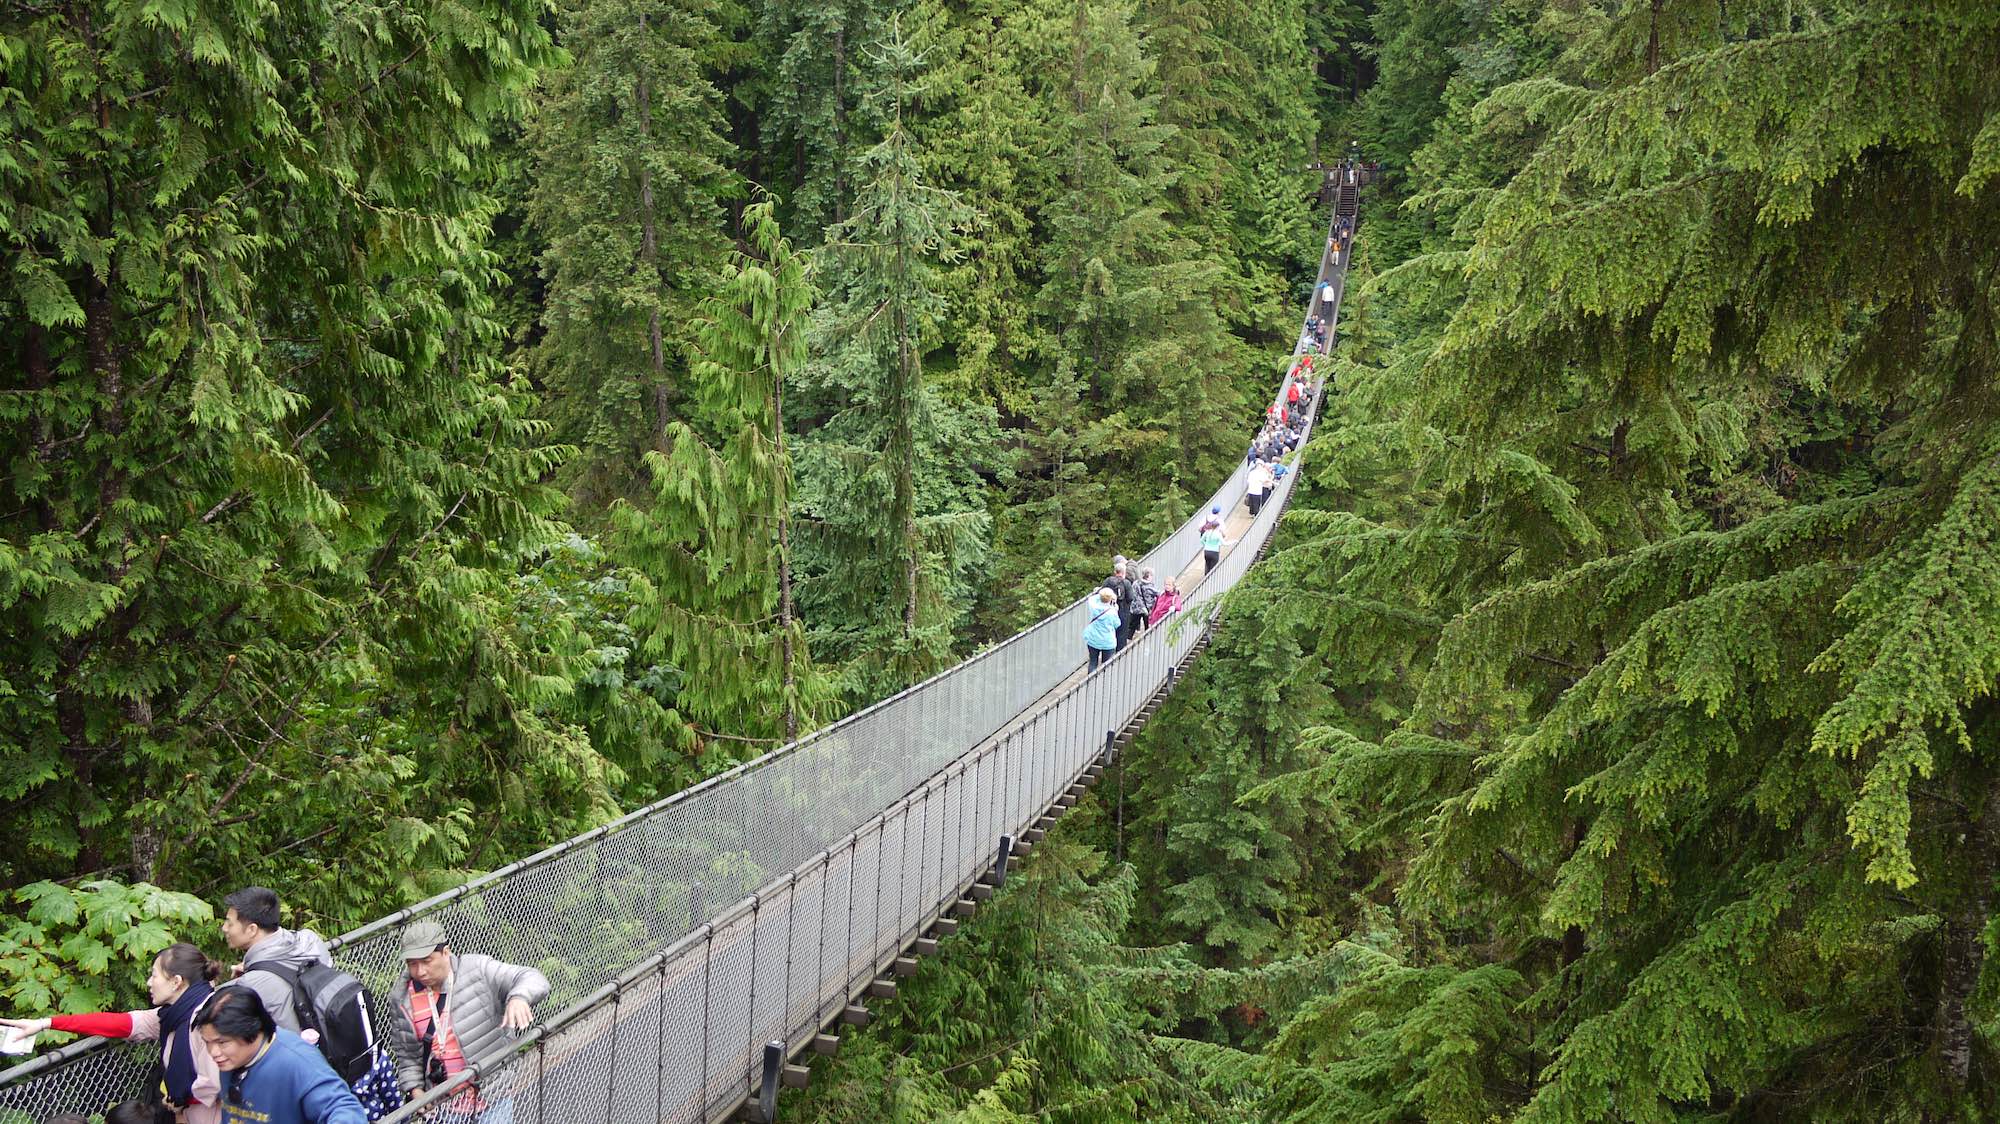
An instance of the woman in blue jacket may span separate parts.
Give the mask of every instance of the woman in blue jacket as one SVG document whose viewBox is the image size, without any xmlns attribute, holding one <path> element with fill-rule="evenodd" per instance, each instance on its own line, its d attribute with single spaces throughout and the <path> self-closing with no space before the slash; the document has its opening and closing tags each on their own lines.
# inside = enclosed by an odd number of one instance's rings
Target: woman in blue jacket
<svg viewBox="0 0 2000 1124">
<path fill-rule="evenodd" d="M 260 997 L 248 988 L 230 986 L 218 990 L 194 1020 L 194 1025 L 222 1077 L 223 1124 L 367 1124 L 367 1116 L 358 1099 L 318 1050 L 291 1031 L 279 1029 Z"/>
<path fill-rule="evenodd" d="M 1088 616 L 1083 635 L 1087 653 L 1087 670 L 1092 673 L 1116 651 L 1120 621 L 1117 604 L 1117 594 L 1109 588 L 1102 588 L 1086 604 Z"/>
</svg>

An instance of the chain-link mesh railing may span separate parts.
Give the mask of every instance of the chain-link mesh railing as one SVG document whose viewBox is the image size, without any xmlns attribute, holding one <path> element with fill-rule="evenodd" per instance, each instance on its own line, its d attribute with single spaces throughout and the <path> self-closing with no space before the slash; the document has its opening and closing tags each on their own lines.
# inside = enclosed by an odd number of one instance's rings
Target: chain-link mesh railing
<svg viewBox="0 0 2000 1124">
<path fill-rule="evenodd" d="M 574 1008 L 394 1119 L 419 1118 L 430 1104 L 448 1104 L 471 1085 L 491 1104 L 506 1103 L 516 1124 L 566 1124 L 641 1120 L 708 1124 L 758 1093 L 769 1044 L 785 1058 L 800 1050 L 991 866 L 1004 842 L 1030 825 L 1104 753 L 1110 735 L 1132 720 L 1198 642 L 1219 607 L 1215 599 L 1242 579 L 1272 535 L 1299 475 L 1295 471 L 1282 478 L 1246 531 L 1212 571 L 1192 586 L 1183 622 L 1142 632 L 1097 672 L 1078 679 L 993 737 L 950 760 L 857 829 L 631 972 L 620 984 Z M 1142 561 L 1175 576 L 1198 557 L 1200 513 Z M 1344 264 L 1333 261 L 1331 242 L 1314 287 L 1331 282 L 1334 311 L 1344 288 Z M 1232 511 L 1245 490 L 1241 467 L 1209 501 Z M 1072 673 L 1082 645 L 1074 628 L 1066 636 Z"/>
<path fill-rule="evenodd" d="M 568 1010 L 518 1042 L 505 1060 L 480 1065 L 481 1102 L 515 1101 L 517 1121 L 706 1120 L 745 1097 L 767 1041 L 795 1048 L 841 1009 L 858 983 L 878 974 L 993 859 L 998 840 L 1037 817 L 1162 683 L 1200 636 L 1201 627 L 1150 629 L 1085 680 L 1082 599 L 937 676 L 746 765 L 334 940 L 336 961 L 384 996 L 395 994 L 405 966 L 397 952 L 401 931 L 418 918 L 443 922 L 455 948 L 540 967 L 553 986 L 544 1010 Z M 104 1105 L 137 1093 L 155 1064 L 158 1050 L 92 1038 L 0 1074 L 0 1124 Z M 1191 592 L 1184 615 L 1198 620 L 1245 571 L 1272 529 L 1297 474 L 1283 478 L 1242 539 Z M 1232 512 L 1245 495 L 1247 466 L 1241 464 L 1192 518 L 1138 562 L 1175 576 L 1199 555 L 1200 521 L 1212 504 Z M 1342 285 L 1344 268 L 1324 253 L 1309 308 L 1325 280 Z"/>
</svg>

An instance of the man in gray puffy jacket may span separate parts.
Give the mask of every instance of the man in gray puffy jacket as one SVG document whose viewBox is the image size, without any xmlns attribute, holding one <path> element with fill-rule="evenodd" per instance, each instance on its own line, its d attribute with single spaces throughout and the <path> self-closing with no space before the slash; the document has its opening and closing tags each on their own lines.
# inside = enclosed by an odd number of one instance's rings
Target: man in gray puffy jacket
<svg viewBox="0 0 2000 1124">
<path fill-rule="evenodd" d="M 284 968 L 297 972 L 314 963 L 332 965 L 331 954 L 324 940 L 311 930 L 290 930 L 280 927 L 280 900 L 274 891 L 256 885 L 233 892 L 224 899 L 226 909 L 221 928 L 226 944 L 243 955 L 239 979 L 233 984 L 255 991 L 279 1027 L 297 1033 L 301 1030 L 292 999 L 292 986 L 288 980 L 260 969 L 260 965 Z"/>
<path fill-rule="evenodd" d="M 544 974 L 535 968 L 508 964 L 482 954 L 455 954 L 441 923 L 427 919 L 410 925 L 402 937 L 402 952 L 409 974 L 397 997 L 397 1015 L 389 1019 L 388 1035 L 395 1055 L 398 1084 L 408 1097 L 445 1081 L 471 1063 L 503 1046 L 507 1036 L 528 1026 L 533 1020 L 532 1005 L 548 996 L 550 985 Z M 469 1117 L 487 1108 L 474 1089 L 454 1097 L 451 1108 Z"/>
</svg>

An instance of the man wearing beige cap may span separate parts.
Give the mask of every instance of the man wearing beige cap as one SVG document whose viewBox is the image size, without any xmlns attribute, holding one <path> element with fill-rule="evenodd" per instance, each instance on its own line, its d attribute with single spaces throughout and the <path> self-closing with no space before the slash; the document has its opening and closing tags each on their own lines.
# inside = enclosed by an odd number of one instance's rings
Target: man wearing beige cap
<svg viewBox="0 0 2000 1124">
<path fill-rule="evenodd" d="M 408 1098 L 444 1082 L 467 1066 L 504 1045 L 506 1036 L 527 1027 L 533 1020 L 532 1005 L 549 995 L 549 980 L 535 968 L 508 964 L 481 954 L 454 954 L 443 926 L 433 919 L 412 923 L 404 932 L 400 951 L 408 967 L 408 977 L 399 996 L 399 1017 L 390 1019 L 389 1036 L 395 1055 L 398 1083 Z M 511 1104 L 488 1106 L 472 1088 L 452 1097 L 448 1110 L 466 1119 L 498 1124 L 511 1117 Z"/>
</svg>

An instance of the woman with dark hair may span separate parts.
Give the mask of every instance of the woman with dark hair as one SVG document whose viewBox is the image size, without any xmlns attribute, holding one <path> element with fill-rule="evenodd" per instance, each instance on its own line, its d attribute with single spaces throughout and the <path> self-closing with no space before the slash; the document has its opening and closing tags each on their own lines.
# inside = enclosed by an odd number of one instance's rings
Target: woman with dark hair
<svg viewBox="0 0 2000 1124">
<path fill-rule="evenodd" d="M 223 1079 L 224 1120 L 269 1124 L 367 1124 L 367 1116 L 358 1098 L 317 1049 L 293 1032 L 279 1028 L 258 994 L 248 988 L 229 986 L 218 991 L 194 1018 L 194 1025 Z"/>
<path fill-rule="evenodd" d="M 161 1102 L 135 1099 L 118 1104 L 105 1113 L 105 1124 L 174 1124 L 175 1118 L 173 1110 Z"/>
<path fill-rule="evenodd" d="M 179 1124 L 221 1124 L 220 1072 L 190 1031 L 193 1015 L 210 996 L 221 968 L 193 944 L 175 943 L 156 956 L 147 979 L 149 995 L 158 1007 L 133 1011 L 64 1015 L 43 1019 L 0 1019 L 0 1024 L 36 1033 L 49 1030 L 141 1041 L 160 1041 L 163 1072 L 162 1091 Z"/>
</svg>

